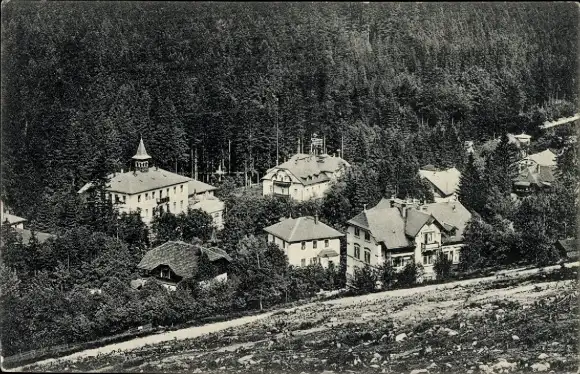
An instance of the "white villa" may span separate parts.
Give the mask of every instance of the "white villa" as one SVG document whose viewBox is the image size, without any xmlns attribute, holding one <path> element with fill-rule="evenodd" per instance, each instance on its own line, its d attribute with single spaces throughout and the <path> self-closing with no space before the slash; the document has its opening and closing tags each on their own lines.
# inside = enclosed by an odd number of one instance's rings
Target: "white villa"
<svg viewBox="0 0 580 374">
<path fill-rule="evenodd" d="M 423 265 L 424 269 L 423 279 L 432 279 L 436 276 L 433 267 L 438 251 L 444 252 L 454 264 L 459 264 L 463 237 L 463 232 L 467 223 L 471 218 L 470 212 L 458 202 L 448 201 L 421 205 L 417 200 L 407 201 L 392 198 L 388 199 L 383 199 L 372 209 L 365 210 L 347 222 L 349 226 L 347 232 L 347 277 L 353 277 L 355 268 L 367 265 L 377 267 L 388 261 L 393 265 L 396 271 L 402 270 L 408 262 L 413 262 Z"/>
<path fill-rule="evenodd" d="M 288 218 L 263 229 L 268 234 L 267 241 L 278 245 L 288 257 L 289 265 L 298 266 L 305 266 L 315 264 L 319 264 L 326 268 L 331 262 L 338 268 L 340 261 L 340 238 L 345 235 L 318 220 L 318 217 L 305 216 L 297 218 Z"/>
<path fill-rule="evenodd" d="M 263 184 L 263 195 L 287 196 L 299 201 L 303 201 L 315 198 L 321 198 L 327 190 L 331 181 L 335 180 L 351 165 L 340 157 L 331 156 L 327 154 L 316 155 L 299 153 L 295 155 L 289 160 L 267 171 L 266 175 L 262 178 Z"/>
<path fill-rule="evenodd" d="M 156 213 L 169 212 L 176 214 L 187 211 L 189 193 L 188 188 L 189 182 L 193 179 L 155 167 L 149 167 L 149 161 L 152 157 L 147 154 L 142 138 L 136 153 L 132 158 L 134 162 L 134 171 L 110 174 L 110 183 L 107 189 L 109 198 L 118 205 L 120 212 L 131 212 L 140 209 L 142 220 L 149 225 Z M 77 192 L 84 193 L 92 187 L 92 183 L 88 183 Z"/>
</svg>

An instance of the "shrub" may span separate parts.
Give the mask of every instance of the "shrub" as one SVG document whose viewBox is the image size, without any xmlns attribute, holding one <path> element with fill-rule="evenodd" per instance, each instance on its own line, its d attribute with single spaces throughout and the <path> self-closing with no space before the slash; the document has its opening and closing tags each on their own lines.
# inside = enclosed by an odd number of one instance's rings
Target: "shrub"
<svg viewBox="0 0 580 374">
<path fill-rule="evenodd" d="M 357 293 L 369 293 L 375 291 L 378 278 L 378 275 L 376 270 L 367 265 L 362 268 L 356 268 L 354 274 L 352 285 L 357 291 Z"/>
</svg>

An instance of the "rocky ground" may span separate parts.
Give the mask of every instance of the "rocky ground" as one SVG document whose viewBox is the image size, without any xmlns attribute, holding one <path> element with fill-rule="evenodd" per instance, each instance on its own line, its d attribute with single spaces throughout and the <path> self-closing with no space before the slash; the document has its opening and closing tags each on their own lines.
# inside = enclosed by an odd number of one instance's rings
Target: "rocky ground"
<svg viewBox="0 0 580 374">
<path fill-rule="evenodd" d="M 576 280 L 535 279 L 503 279 L 437 290 L 425 287 L 426 292 L 398 292 L 399 296 L 340 299 L 280 311 L 256 321 L 192 339 L 150 345 L 132 350 L 70 360 L 58 360 L 42 365 L 30 366 L 27 370 L 58 371 L 236 373 L 331 373 L 335 372 L 380 373 L 526 373 L 535 372 L 576 373 L 578 369 L 578 294 Z"/>
</svg>

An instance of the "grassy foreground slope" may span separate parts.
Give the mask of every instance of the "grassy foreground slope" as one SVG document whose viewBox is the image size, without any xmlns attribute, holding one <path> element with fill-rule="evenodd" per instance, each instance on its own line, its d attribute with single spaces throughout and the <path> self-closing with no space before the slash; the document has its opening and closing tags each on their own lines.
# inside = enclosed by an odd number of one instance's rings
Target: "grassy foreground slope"
<svg viewBox="0 0 580 374">
<path fill-rule="evenodd" d="M 576 280 L 542 280 L 535 277 L 527 280 L 497 280 L 461 287 L 387 297 L 382 294 L 369 295 L 363 298 L 346 298 L 280 311 L 264 319 L 193 339 L 152 345 L 129 351 L 82 358 L 75 361 L 59 360 L 40 366 L 32 366 L 27 370 L 64 371 L 231 373 L 319 373 L 328 372 L 401 373 L 521 373 L 538 372 L 575 373 L 578 368 L 578 296 Z"/>
</svg>

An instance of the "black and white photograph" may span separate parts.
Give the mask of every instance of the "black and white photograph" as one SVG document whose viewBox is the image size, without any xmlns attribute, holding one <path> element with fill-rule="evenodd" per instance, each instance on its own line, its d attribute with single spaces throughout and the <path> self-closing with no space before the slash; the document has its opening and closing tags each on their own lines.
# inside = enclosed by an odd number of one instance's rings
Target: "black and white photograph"
<svg viewBox="0 0 580 374">
<path fill-rule="evenodd" d="M 580 126 L 580 6 L 575 2 L 305 2 L 49 1 L 1 0 L 0 305 L 0 367 L 3 372 L 113 373 L 304 374 L 373 373 L 410 374 L 475 374 L 580 373 L 579 250 L 580 173 L 578 137 Z"/>
</svg>

